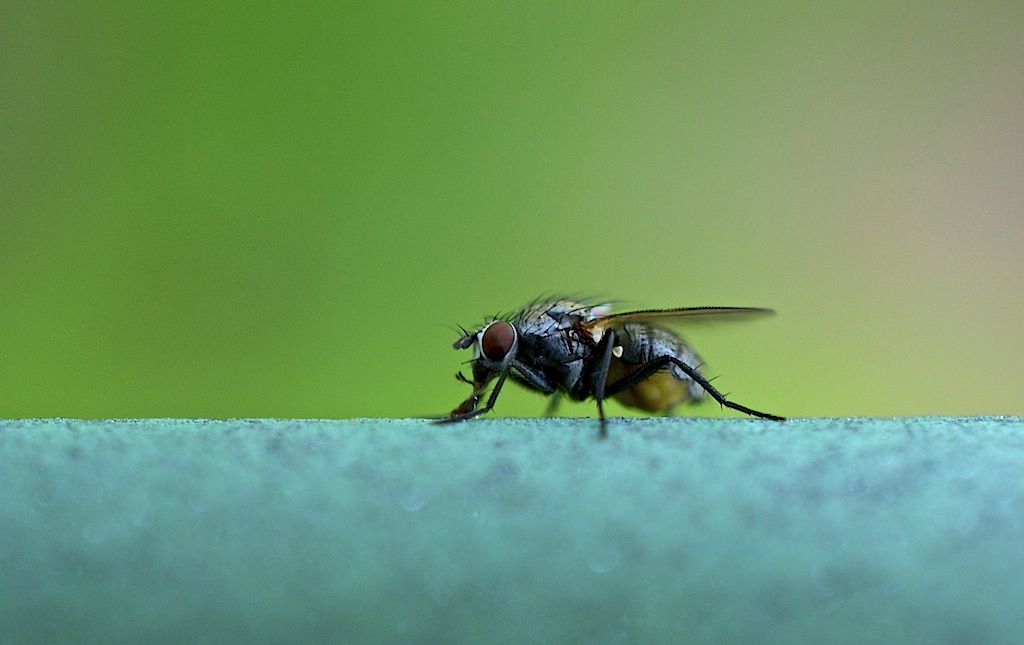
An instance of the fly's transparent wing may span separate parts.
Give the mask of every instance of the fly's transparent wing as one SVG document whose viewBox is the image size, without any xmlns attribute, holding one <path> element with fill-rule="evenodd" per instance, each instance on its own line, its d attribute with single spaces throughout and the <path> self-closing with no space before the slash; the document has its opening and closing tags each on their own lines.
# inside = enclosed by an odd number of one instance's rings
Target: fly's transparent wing
<svg viewBox="0 0 1024 645">
<path fill-rule="evenodd" d="M 583 326 L 591 330 L 602 330 L 612 327 L 616 327 L 628 322 L 648 322 L 658 324 L 684 325 L 747 320 L 774 314 L 774 310 L 767 308 L 739 307 L 689 307 L 685 308 L 653 309 L 614 313 L 584 323 Z"/>
<path fill-rule="evenodd" d="M 612 328 L 621 329 L 624 324 L 629 323 L 650 324 L 662 326 L 691 325 L 722 322 L 723 321 L 742 321 L 774 314 L 774 310 L 767 308 L 739 307 L 688 307 L 684 308 L 653 309 L 614 313 L 581 324 L 590 334 L 594 342 L 599 342 L 606 330 Z"/>
</svg>

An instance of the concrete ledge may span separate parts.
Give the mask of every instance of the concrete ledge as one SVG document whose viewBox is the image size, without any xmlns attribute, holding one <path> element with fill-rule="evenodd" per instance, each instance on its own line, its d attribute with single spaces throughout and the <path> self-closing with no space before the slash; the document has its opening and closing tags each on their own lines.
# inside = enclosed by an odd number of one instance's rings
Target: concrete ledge
<svg viewBox="0 0 1024 645">
<path fill-rule="evenodd" d="M 804 419 L 779 424 L 750 419 L 614 419 L 608 441 L 598 441 L 596 421 L 585 419 L 489 419 L 439 426 L 420 420 L 293 421 L 289 420 L 0 421 L 0 642 L 466 642 L 1012 642 L 1024 632 L 1024 420 L 1017 418 Z"/>
</svg>

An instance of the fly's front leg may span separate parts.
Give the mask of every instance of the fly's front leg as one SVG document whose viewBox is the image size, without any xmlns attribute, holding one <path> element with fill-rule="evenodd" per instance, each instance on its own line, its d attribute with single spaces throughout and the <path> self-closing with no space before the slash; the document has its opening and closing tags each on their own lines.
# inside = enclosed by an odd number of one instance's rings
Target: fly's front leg
<svg viewBox="0 0 1024 645">
<path fill-rule="evenodd" d="M 480 399 L 486 391 L 485 387 L 479 389 L 475 389 L 470 396 L 452 411 L 448 420 L 452 420 L 456 417 L 460 417 L 468 414 L 474 411 L 478 404 Z"/>
<path fill-rule="evenodd" d="M 473 384 L 475 389 L 468 399 L 453 410 L 449 416 L 437 421 L 439 423 L 444 423 L 468 419 L 488 412 L 492 409 L 504 383 L 511 370 L 515 369 L 517 373 L 516 377 L 524 384 L 545 394 L 553 394 L 556 390 L 555 385 L 541 373 L 534 370 L 518 361 L 514 361 L 501 372 L 495 385 L 483 408 L 476 408 L 486 389 L 486 383 L 477 385 L 459 373 L 456 377 L 461 381 Z M 491 379 L 482 378 L 488 382 Z"/>
<path fill-rule="evenodd" d="M 448 417 L 437 420 L 436 423 L 444 423 L 464 420 L 489 412 L 493 407 L 499 393 L 508 375 L 508 367 L 500 375 L 484 407 L 480 408 L 475 408 L 486 389 L 486 384 L 474 390 L 472 394 L 464 402 L 454 409 Z"/>
<path fill-rule="evenodd" d="M 456 373 L 456 380 L 471 385 L 474 389 L 471 395 L 451 412 L 450 416 L 464 415 L 475 410 L 483 394 L 486 390 L 486 383 L 478 386 L 460 372 Z"/>
</svg>

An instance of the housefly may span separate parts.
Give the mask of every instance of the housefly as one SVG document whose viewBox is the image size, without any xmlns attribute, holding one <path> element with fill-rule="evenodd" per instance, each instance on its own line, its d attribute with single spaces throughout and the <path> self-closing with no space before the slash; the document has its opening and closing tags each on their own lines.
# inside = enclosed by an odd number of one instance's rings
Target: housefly
<svg viewBox="0 0 1024 645">
<path fill-rule="evenodd" d="M 580 401 L 593 397 L 597 403 L 602 436 L 607 435 L 603 400 L 613 398 L 626 406 L 653 412 L 669 412 L 677 404 L 700 400 L 707 394 L 723 406 L 756 417 L 782 421 L 783 417 L 761 412 L 726 399 L 701 372 L 702 359 L 668 324 L 746 319 L 774 313 L 771 309 L 739 307 L 701 307 L 643 310 L 613 313 L 607 304 L 587 304 L 563 299 L 536 302 L 509 316 L 492 319 L 474 332 L 463 329 L 463 335 L 452 345 L 456 349 L 473 349 L 472 379 L 458 372 L 457 379 L 472 386 L 472 394 L 440 422 L 460 421 L 491 411 L 505 382 L 510 377 L 526 387 L 554 397 L 553 404 L 563 395 Z M 482 407 L 480 402 L 493 380 L 494 386 Z"/>
</svg>

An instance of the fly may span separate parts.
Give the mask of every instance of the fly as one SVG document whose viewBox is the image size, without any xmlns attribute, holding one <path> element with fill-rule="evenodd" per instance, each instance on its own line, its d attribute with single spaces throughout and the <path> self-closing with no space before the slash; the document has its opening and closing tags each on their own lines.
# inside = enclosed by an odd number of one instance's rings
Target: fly
<svg viewBox="0 0 1024 645">
<path fill-rule="evenodd" d="M 643 310 L 613 313 L 606 304 L 585 304 L 562 299 L 534 303 L 506 318 L 495 318 L 476 331 L 467 331 L 452 345 L 456 349 L 473 348 L 472 379 L 458 372 L 457 379 L 474 387 L 471 395 L 440 422 L 462 421 L 490 411 L 508 377 L 529 388 L 554 397 L 553 405 L 561 395 L 580 401 L 593 397 L 597 403 L 602 437 L 607 436 L 603 400 L 614 398 L 626 406 L 653 412 L 669 412 L 677 404 L 701 400 L 706 394 L 725 407 L 759 418 L 781 421 L 786 419 L 727 400 L 700 372 L 702 360 L 690 346 L 665 324 L 745 319 L 775 313 L 770 309 L 742 307 L 699 307 Z M 480 403 L 493 380 L 494 385 L 482 408 Z"/>
</svg>

